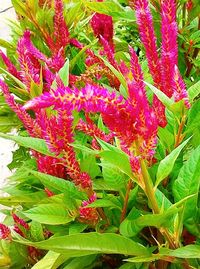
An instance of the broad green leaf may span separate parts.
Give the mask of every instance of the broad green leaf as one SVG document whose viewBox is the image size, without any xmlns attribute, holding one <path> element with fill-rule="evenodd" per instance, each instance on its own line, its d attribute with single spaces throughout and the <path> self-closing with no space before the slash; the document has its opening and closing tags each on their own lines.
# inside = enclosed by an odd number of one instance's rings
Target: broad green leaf
<svg viewBox="0 0 200 269">
<path fill-rule="evenodd" d="M 163 255 L 157 254 L 151 254 L 153 255 L 142 256 L 131 258 L 125 260 L 125 261 L 133 263 L 144 262 L 150 262 L 155 261 L 161 259 Z"/>
<path fill-rule="evenodd" d="M 113 165 L 111 165 L 109 161 L 101 160 L 102 172 L 103 177 L 104 181 L 107 185 L 107 187 L 114 188 L 115 190 L 119 190 L 125 187 L 125 183 L 127 182 L 127 177 L 117 166 Z"/>
<path fill-rule="evenodd" d="M 46 196 L 45 193 L 42 191 L 29 194 L 25 195 L 20 195 L 4 197 L 0 197 L 0 204 L 7 206 L 15 206 L 25 204 L 36 204 L 40 202 L 42 198 L 43 199 Z"/>
<path fill-rule="evenodd" d="M 74 142 L 76 143 L 71 144 L 72 147 L 73 145 L 73 147 L 82 151 L 86 153 L 94 155 L 98 155 L 99 153 L 99 151 L 91 149 L 90 148 L 80 144 L 81 143 Z"/>
<path fill-rule="evenodd" d="M 48 251 L 46 255 L 38 262 L 31 268 L 34 269 L 56 269 L 63 263 L 67 260 L 71 258 L 67 255 L 62 254 L 54 252 L 55 251 Z"/>
<path fill-rule="evenodd" d="M 189 111 L 187 125 L 187 127 L 185 131 L 188 135 L 189 132 L 189 134 L 193 134 L 194 131 L 199 129 L 200 125 L 200 112 L 199 114 L 200 108 L 200 100 L 196 101 L 198 102 L 195 102 Z M 196 138 L 195 134 L 194 137 L 195 138 Z"/>
<path fill-rule="evenodd" d="M 22 244 L 35 246 L 41 249 L 51 250 L 59 253 L 63 253 L 71 255 L 71 257 L 82 256 L 98 253 L 113 254 L 133 255 L 134 256 L 149 255 L 149 250 L 142 245 L 130 239 L 117 234 L 109 233 L 99 234 L 101 233 L 90 232 L 92 233 L 81 234 L 77 234 L 64 236 L 54 237 L 49 239 L 45 241 L 37 242 L 31 242 L 23 238 L 16 234 L 16 236 L 18 239 L 17 241 Z"/>
<path fill-rule="evenodd" d="M 133 179 L 133 175 L 130 164 L 129 160 L 128 155 L 124 154 L 126 153 L 115 152 L 107 150 L 99 153 L 99 155 L 103 160 L 108 162 L 112 165 L 116 167 L 121 171 L 127 175 L 131 178 Z"/>
<path fill-rule="evenodd" d="M 40 223 L 52 225 L 65 224 L 70 222 L 75 218 L 72 216 L 70 216 L 65 207 L 60 204 L 43 204 L 45 205 L 40 205 L 32 208 L 27 211 L 23 212 L 24 215 L 29 218 Z"/>
<path fill-rule="evenodd" d="M 194 97 L 197 97 L 200 93 L 200 79 L 198 82 L 191 86 L 188 90 L 188 95 L 191 102 L 196 98 Z"/>
<path fill-rule="evenodd" d="M 0 137 L 10 140 L 11 140 L 24 147 L 32 149 L 45 155 L 52 156 L 54 155 L 49 151 L 49 150 L 46 144 L 45 140 L 37 138 L 29 137 L 25 137 L 17 135 L 17 136 L 10 135 L 2 133 L 0 133 Z"/>
<path fill-rule="evenodd" d="M 153 214 L 141 215 L 139 211 L 136 209 L 131 211 L 126 219 L 121 223 L 120 228 L 120 233 L 125 236 L 129 237 L 136 236 L 144 227 L 153 226 L 158 228 L 163 227 L 170 225 L 170 219 L 177 213 L 177 209 L 173 208 L 166 211 L 160 214 Z"/>
<path fill-rule="evenodd" d="M 14 128 L 18 128 L 22 125 L 21 123 L 15 115 L 13 116 L 12 114 L 8 116 L 0 116 L 0 132 L 6 133 L 11 131 Z"/>
<path fill-rule="evenodd" d="M 121 212 L 121 207 L 119 207 L 119 205 L 108 199 L 99 199 L 95 201 L 87 206 L 87 207 L 91 208 L 92 207 L 106 207 L 111 208 L 109 209 L 115 208 L 119 209 Z"/>
<path fill-rule="evenodd" d="M 87 268 L 95 261 L 96 257 L 96 255 L 90 255 L 86 256 L 80 257 L 75 258 L 64 267 L 63 269 L 72 269 Z"/>
<path fill-rule="evenodd" d="M 69 60 L 68 58 L 64 65 L 59 71 L 58 74 L 62 81 L 64 85 L 64 86 L 68 86 L 69 82 Z"/>
<path fill-rule="evenodd" d="M 44 237 L 42 225 L 39 222 L 33 221 L 32 220 L 30 228 L 31 238 L 34 241 L 41 241 L 45 239 Z"/>
<path fill-rule="evenodd" d="M 151 90 L 164 105 L 170 110 L 170 109 L 174 102 L 166 95 L 161 91 L 154 86 L 145 81 L 144 82 Z"/>
<path fill-rule="evenodd" d="M 34 269 L 56 269 L 64 262 L 69 258 L 71 258 L 67 255 L 66 255 L 58 253 L 52 251 L 48 251 L 48 253 L 31 268 Z"/>
<path fill-rule="evenodd" d="M 160 254 L 163 254 L 169 256 L 180 258 L 189 259 L 200 258 L 200 245 L 189 245 L 173 250 L 161 249 L 160 252 Z"/>
<path fill-rule="evenodd" d="M 173 185 L 173 192 L 175 199 L 175 201 L 179 201 L 186 197 L 187 197 L 193 194 L 197 194 L 185 202 L 183 209 L 183 220 L 185 224 L 188 222 L 198 223 L 198 217 L 197 219 L 198 213 L 197 207 L 198 201 L 198 196 L 200 185 L 200 168 L 199 170 L 200 164 L 200 146 L 193 150 L 193 151 L 189 159 L 186 161 L 181 169 L 177 179 L 175 181 Z M 200 226 L 199 228 L 199 233 L 200 231 Z"/>
<path fill-rule="evenodd" d="M 52 188 L 57 190 L 61 192 L 69 195 L 78 199 L 84 199 L 86 198 L 86 194 L 80 191 L 75 187 L 74 183 L 70 182 L 71 181 L 66 180 L 56 177 L 43 173 L 38 172 L 31 170 L 29 170 L 29 173 L 33 175 L 40 180 L 42 184 L 46 187 L 50 189 Z"/>
<path fill-rule="evenodd" d="M 156 180 L 155 188 L 159 185 L 161 181 L 167 177 L 171 172 L 173 168 L 175 162 L 182 149 L 183 149 L 190 139 L 189 137 L 186 141 L 185 141 L 180 145 L 176 148 L 168 155 L 161 161 L 158 167 L 157 173 Z"/>
<path fill-rule="evenodd" d="M 97 165 L 95 156 L 91 155 L 86 156 L 83 160 L 82 159 L 80 163 L 81 171 L 87 172 L 91 177 L 92 179 L 99 175 L 100 175 L 101 172 L 99 166 Z"/>
<path fill-rule="evenodd" d="M 117 2 L 119 1 L 114 1 L 98 2 L 94 2 L 84 1 L 84 4 L 89 8 L 94 11 L 99 13 L 108 15 L 113 17 L 114 20 L 118 20 L 121 19 L 128 21 L 132 21 L 132 22 L 136 20 L 135 17 L 135 15 L 132 9 L 128 7 L 124 8 Z"/>
</svg>

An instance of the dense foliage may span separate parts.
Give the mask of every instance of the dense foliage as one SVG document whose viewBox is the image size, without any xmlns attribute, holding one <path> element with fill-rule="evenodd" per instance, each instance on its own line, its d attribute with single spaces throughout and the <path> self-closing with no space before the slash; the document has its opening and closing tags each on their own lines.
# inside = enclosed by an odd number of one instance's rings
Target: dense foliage
<svg viewBox="0 0 200 269">
<path fill-rule="evenodd" d="M 13 160 L 9 167 L 13 172 L 3 191 L 7 194 L 0 198 L 0 203 L 7 207 L 1 210 L 6 216 L 4 223 L 0 224 L 1 247 L 0 268 L 68 269 L 111 268 L 130 269 L 161 268 L 159 269 L 200 268 L 200 209 L 199 200 L 200 170 L 200 146 L 199 103 L 200 85 L 199 77 L 200 59 L 198 54 L 200 46 L 200 6 L 197 0 L 182 1 L 169 0 L 91 1 L 55 1 L 12 0 L 18 18 L 18 22 L 12 22 L 12 40 L 8 42 L 0 39 L 0 44 L 7 52 L 0 51 L 1 60 L 0 67 L 3 78 L 0 82 L 1 95 L 0 100 L 0 136 L 14 141 L 20 146 L 13 154 Z M 13 129 L 17 129 L 17 136 L 10 133 Z"/>
</svg>

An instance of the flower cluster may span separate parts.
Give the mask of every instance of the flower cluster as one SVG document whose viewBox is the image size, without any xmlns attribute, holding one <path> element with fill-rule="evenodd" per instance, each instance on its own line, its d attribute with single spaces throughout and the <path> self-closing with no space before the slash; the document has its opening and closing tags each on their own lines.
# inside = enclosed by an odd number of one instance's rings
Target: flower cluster
<svg viewBox="0 0 200 269">
<path fill-rule="evenodd" d="M 177 37 L 176 8 L 176 0 L 170 0 L 162 1 L 161 8 L 161 15 L 162 19 L 161 24 L 162 41 L 161 52 L 161 57 L 159 57 L 158 52 L 156 37 L 153 25 L 153 21 L 149 7 L 148 0 L 135 0 L 130 2 L 132 3 L 132 7 L 136 10 L 137 23 L 139 28 L 139 32 L 141 40 L 144 45 L 148 62 L 149 69 L 151 74 L 154 81 L 155 86 L 165 93 L 166 95 L 170 97 L 174 96 L 176 101 L 181 99 L 184 96 L 186 106 L 188 107 L 189 105 L 187 94 L 184 83 L 182 79 L 180 73 L 178 76 L 181 77 L 177 79 L 177 73 L 178 52 Z M 165 116 L 165 109 L 161 102 L 154 95 L 153 105 L 157 117 L 159 122 L 159 125 L 163 127 L 167 124 Z M 183 96 L 178 97 L 176 96 L 181 92 Z M 176 81 L 182 81 L 182 83 L 176 83 Z"/>
</svg>

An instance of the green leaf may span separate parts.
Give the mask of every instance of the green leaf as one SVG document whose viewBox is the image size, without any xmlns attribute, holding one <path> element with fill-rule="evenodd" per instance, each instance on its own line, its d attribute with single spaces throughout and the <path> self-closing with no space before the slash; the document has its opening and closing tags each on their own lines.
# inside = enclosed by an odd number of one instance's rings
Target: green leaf
<svg viewBox="0 0 200 269">
<path fill-rule="evenodd" d="M 99 166 L 97 165 L 95 156 L 91 155 L 86 156 L 83 160 L 82 159 L 80 163 L 81 171 L 86 172 L 90 175 L 92 179 L 99 175 L 100 175 L 101 172 Z"/>
<path fill-rule="evenodd" d="M 39 222 L 33 221 L 32 220 L 30 228 L 31 238 L 34 241 L 41 241 L 45 239 L 43 234 L 43 230 L 42 226 Z"/>
<path fill-rule="evenodd" d="M 65 224 L 70 222 L 75 218 L 71 216 L 70 216 L 65 207 L 60 204 L 43 204 L 45 205 L 41 205 L 32 208 L 27 211 L 23 212 L 24 215 L 29 218 L 40 223 L 52 225 Z"/>
<path fill-rule="evenodd" d="M 117 166 L 109 164 L 111 163 L 103 160 L 101 160 L 102 172 L 102 176 L 103 174 L 104 181 L 107 185 L 108 187 L 113 188 L 116 190 L 119 190 L 125 187 L 125 183 L 127 182 L 126 176 Z"/>
<path fill-rule="evenodd" d="M 198 82 L 191 86 L 188 90 L 189 101 L 190 99 L 191 103 L 195 98 L 196 97 L 200 94 L 200 79 Z"/>
<path fill-rule="evenodd" d="M 11 140 L 24 147 L 32 149 L 45 155 L 52 156 L 54 155 L 48 150 L 45 140 L 37 138 L 29 137 L 25 137 L 17 135 L 17 136 L 10 135 L 6 134 L 0 133 L 0 137 L 10 140 Z"/>
<path fill-rule="evenodd" d="M 177 179 L 175 181 L 173 185 L 173 192 L 175 199 L 175 201 L 179 201 L 186 197 L 187 197 L 193 194 L 197 194 L 191 198 L 193 199 L 191 199 L 187 200 L 183 206 L 183 220 L 186 225 L 187 222 L 191 223 L 191 221 L 194 223 L 198 223 L 198 212 L 197 208 L 198 202 L 198 196 L 200 185 L 200 168 L 199 170 L 200 164 L 200 146 L 193 150 L 193 151 L 189 159 L 186 161 L 181 169 Z M 200 226 L 198 229 L 200 233 Z"/>
<path fill-rule="evenodd" d="M 12 4 L 14 7 L 16 12 L 21 15 L 25 17 L 26 19 L 28 12 L 27 14 L 27 9 L 24 3 L 20 1 L 20 2 L 17 0 L 12 0 Z"/>
<path fill-rule="evenodd" d="M 122 172 L 129 176 L 129 177 L 133 179 L 134 178 L 133 175 L 130 164 L 128 156 L 124 153 L 110 151 L 106 150 L 106 151 L 101 152 L 100 151 L 99 156 L 104 159 L 103 160 L 108 162 L 112 165 L 116 167 Z"/>
<path fill-rule="evenodd" d="M 44 241 L 38 242 L 31 242 L 23 238 L 16 234 L 16 237 L 19 238 L 17 241 L 22 244 L 35 246 L 41 249 L 51 250 L 59 253 L 63 253 L 71 255 L 71 257 L 82 256 L 98 253 L 112 254 L 135 255 L 133 256 L 142 255 L 148 255 L 149 252 L 147 248 L 140 244 L 120 235 L 109 233 L 99 234 L 101 233 L 90 232 L 92 233 L 80 234 L 68 235 L 66 236 L 54 237 Z"/>
<path fill-rule="evenodd" d="M 15 115 L 12 114 L 8 116 L 0 116 L 0 132 L 6 133 L 11 131 L 13 128 L 17 128 L 17 129 L 22 125 L 21 123 Z"/>
<path fill-rule="evenodd" d="M 174 102 L 166 95 L 161 91 L 154 86 L 145 81 L 144 82 L 151 90 L 158 98 L 165 106 L 166 107 L 170 110 L 172 105 L 173 105 Z"/>
<path fill-rule="evenodd" d="M 24 204 L 36 204 L 40 202 L 42 198 L 43 199 L 46 196 L 45 193 L 42 191 L 29 194 L 25 195 L 20 195 L 4 197 L 0 197 L 0 204 L 7 206 L 16 206 Z"/>
<path fill-rule="evenodd" d="M 170 225 L 170 218 L 171 218 L 176 214 L 178 210 L 175 208 L 167 210 L 163 213 L 159 214 L 149 214 L 141 216 L 141 214 L 137 209 L 133 209 L 129 214 L 127 218 L 121 223 L 120 228 L 120 233 L 125 236 L 129 237 L 136 236 L 144 227 L 153 226 L 158 228 Z"/>
<path fill-rule="evenodd" d="M 175 250 L 171 250 L 163 249 L 160 250 L 160 254 L 164 254 L 165 255 L 179 258 L 188 259 L 200 258 L 200 245 L 188 245 L 183 247 L 182 247 Z"/>
<path fill-rule="evenodd" d="M 117 2 L 119 1 L 114 1 L 98 2 L 94 2 L 84 1 L 84 4 L 89 8 L 94 11 L 99 13 L 108 15 L 113 17 L 114 20 L 119 20 L 119 19 L 133 22 L 133 21 L 137 20 L 135 18 L 135 14 L 131 8 L 129 7 L 124 8 Z"/>
<path fill-rule="evenodd" d="M 110 209 L 112 208 L 116 208 L 120 210 L 121 212 L 121 207 L 117 204 L 110 200 L 106 199 L 99 199 L 93 202 L 93 203 L 88 205 L 87 207 L 91 208 L 94 207 L 109 207 Z"/>
<path fill-rule="evenodd" d="M 24 94 L 28 96 L 27 89 L 26 90 L 26 85 L 24 84 L 18 79 L 10 73 L 4 69 L 5 68 L 0 67 L 0 70 L 4 73 L 9 77 L 15 81 L 20 87 L 20 88 L 24 90 Z"/>
<path fill-rule="evenodd" d="M 133 263 L 146 262 L 150 262 L 155 261 L 161 259 L 163 255 L 157 254 L 151 254 L 153 255 L 142 256 L 131 258 L 125 260 L 125 261 Z"/>
<path fill-rule="evenodd" d="M 185 131 L 185 133 L 193 134 L 193 133 L 196 129 L 197 131 L 200 126 L 200 112 L 199 114 L 200 108 L 200 100 L 198 100 L 198 101 L 194 103 L 189 111 L 188 119 L 187 123 L 187 127 Z M 196 138 L 196 136 L 193 137 Z"/>
<path fill-rule="evenodd" d="M 34 269 L 56 269 L 64 262 L 69 258 L 71 258 L 67 255 L 66 255 L 58 253 L 52 251 L 48 251 L 48 253 L 31 268 Z"/>
<path fill-rule="evenodd" d="M 69 60 L 68 58 L 64 65 L 59 71 L 58 74 L 62 81 L 64 85 L 64 86 L 68 86 L 69 82 Z"/>
<path fill-rule="evenodd" d="M 75 269 L 84 268 L 84 269 L 91 265 L 95 260 L 96 259 L 96 255 L 87 255 L 89 256 L 79 257 L 75 258 L 64 267 L 63 269 Z"/>
<path fill-rule="evenodd" d="M 186 141 L 185 141 L 180 145 L 176 148 L 168 155 L 161 161 L 158 167 L 156 179 L 155 188 L 157 188 L 157 187 L 163 179 L 165 179 L 171 172 L 173 168 L 175 162 L 182 149 L 183 149 L 190 139 L 189 137 Z"/>
<path fill-rule="evenodd" d="M 74 184 L 75 183 L 69 182 L 71 181 L 66 180 L 56 177 L 43 173 L 38 172 L 31 170 L 29 170 L 29 173 L 33 175 L 40 180 L 42 184 L 46 187 L 50 189 L 52 189 L 52 188 L 75 198 L 80 199 L 85 199 L 87 198 L 86 194 L 78 190 Z"/>
</svg>

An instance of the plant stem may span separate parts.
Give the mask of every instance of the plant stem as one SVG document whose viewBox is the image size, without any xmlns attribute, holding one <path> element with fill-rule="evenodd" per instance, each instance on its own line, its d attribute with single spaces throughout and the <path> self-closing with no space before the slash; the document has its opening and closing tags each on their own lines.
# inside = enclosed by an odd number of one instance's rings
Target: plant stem
<svg viewBox="0 0 200 269">
<path fill-rule="evenodd" d="M 129 180 L 127 185 L 126 196 L 125 194 L 124 204 L 121 215 L 120 219 L 120 223 L 125 219 L 127 210 L 129 195 L 131 190 L 133 186 L 132 180 Z"/>
<path fill-rule="evenodd" d="M 181 143 L 183 138 L 182 133 L 185 123 L 186 119 L 186 115 L 183 115 L 181 122 L 179 126 L 178 132 L 176 136 L 174 148 L 178 147 L 180 143 Z"/>
<path fill-rule="evenodd" d="M 154 191 L 152 182 L 149 176 L 144 160 L 140 160 L 140 162 L 143 178 L 145 187 L 145 191 L 148 198 L 149 202 L 151 205 L 152 209 L 155 214 L 159 214 L 160 211 L 156 200 Z"/>
</svg>

